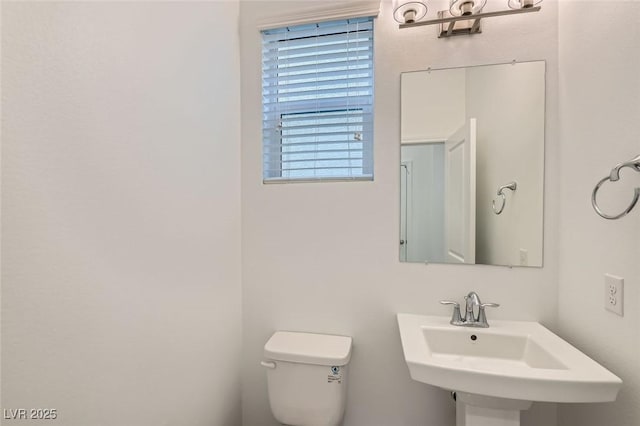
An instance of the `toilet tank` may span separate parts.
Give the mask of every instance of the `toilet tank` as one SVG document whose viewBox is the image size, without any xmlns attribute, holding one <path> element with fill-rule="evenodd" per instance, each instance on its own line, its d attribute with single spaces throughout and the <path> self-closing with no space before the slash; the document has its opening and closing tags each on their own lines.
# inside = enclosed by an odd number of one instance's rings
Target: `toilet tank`
<svg viewBox="0 0 640 426">
<path fill-rule="evenodd" d="M 262 363 L 267 369 L 268 393 L 271 410 L 276 420 L 285 425 L 298 426 L 337 426 L 341 424 L 345 409 L 348 366 L 351 355 L 352 337 L 297 332 L 277 331 L 264 346 L 264 356 L 267 360 Z"/>
</svg>

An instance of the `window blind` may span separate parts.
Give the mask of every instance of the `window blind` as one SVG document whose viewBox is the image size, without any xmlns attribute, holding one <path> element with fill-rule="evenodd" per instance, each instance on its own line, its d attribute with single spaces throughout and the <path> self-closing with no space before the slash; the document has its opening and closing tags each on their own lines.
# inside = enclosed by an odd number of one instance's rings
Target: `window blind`
<svg viewBox="0 0 640 426">
<path fill-rule="evenodd" d="M 262 76 L 263 120 L 263 181 L 331 179 L 373 179 L 373 18 L 356 18 L 273 29 L 263 31 Z"/>
</svg>

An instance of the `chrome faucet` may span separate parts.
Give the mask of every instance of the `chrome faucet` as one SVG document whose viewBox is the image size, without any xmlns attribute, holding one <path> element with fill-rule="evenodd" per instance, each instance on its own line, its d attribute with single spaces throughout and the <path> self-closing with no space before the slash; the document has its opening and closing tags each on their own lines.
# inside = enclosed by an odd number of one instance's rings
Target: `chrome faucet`
<svg viewBox="0 0 640 426">
<path fill-rule="evenodd" d="M 453 305 L 454 308 L 450 324 L 458 326 L 473 327 L 485 328 L 489 327 L 485 312 L 485 307 L 498 307 L 500 304 L 492 303 L 482 303 L 477 293 L 472 291 L 464 297 L 466 303 L 465 310 L 465 314 L 464 318 L 461 317 L 460 306 L 459 302 L 444 300 L 440 301 L 441 304 L 448 305 Z M 477 309 L 477 314 L 475 313 Z"/>
</svg>

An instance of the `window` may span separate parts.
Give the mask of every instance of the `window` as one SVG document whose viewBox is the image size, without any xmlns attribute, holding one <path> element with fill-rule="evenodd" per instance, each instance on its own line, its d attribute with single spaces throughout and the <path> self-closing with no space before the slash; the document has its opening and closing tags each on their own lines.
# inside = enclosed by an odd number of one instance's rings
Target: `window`
<svg viewBox="0 0 640 426">
<path fill-rule="evenodd" d="M 373 18 L 357 18 L 353 19 L 295 26 L 263 31 L 262 81 L 263 111 L 263 181 L 373 179 Z"/>
</svg>

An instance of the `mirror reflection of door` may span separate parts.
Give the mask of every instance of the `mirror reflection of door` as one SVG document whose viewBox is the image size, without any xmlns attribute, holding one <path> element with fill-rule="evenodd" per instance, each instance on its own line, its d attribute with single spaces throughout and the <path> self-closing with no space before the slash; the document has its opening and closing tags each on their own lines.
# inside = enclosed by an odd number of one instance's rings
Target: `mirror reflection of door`
<svg viewBox="0 0 640 426">
<path fill-rule="evenodd" d="M 400 217 L 401 223 L 400 242 L 400 261 L 407 261 L 408 242 L 407 238 L 408 230 L 412 217 L 412 210 L 409 206 L 411 187 L 411 176 L 412 178 L 411 170 L 412 164 L 409 160 L 401 163 L 400 173 L 401 189 L 401 213 Z"/>
<path fill-rule="evenodd" d="M 444 229 L 442 225 L 444 217 L 444 141 L 412 144 L 402 146 L 403 165 L 407 168 L 400 168 L 407 171 L 401 174 L 401 239 L 405 240 L 404 247 L 405 261 L 412 262 L 441 262 L 445 260 Z M 404 173 L 408 174 L 403 178 Z"/>
<path fill-rule="evenodd" d="M 401 212 L 400 255 L 401 261 L 424 262 L 475 263 L 475 137 L 476 119 L 471 119 L 446 140 L 402 145 L 401 184 Z"/>
<path fill-rule="evenodd" d="M 444 174 L 445 182 L 444 198 L 445 210 L 445 257 L 447 262 L 475 264 L 476 192 L 476 118 L 470 118 L 466 123 L 447 139 L 445 146 Z"/>
</svg>

